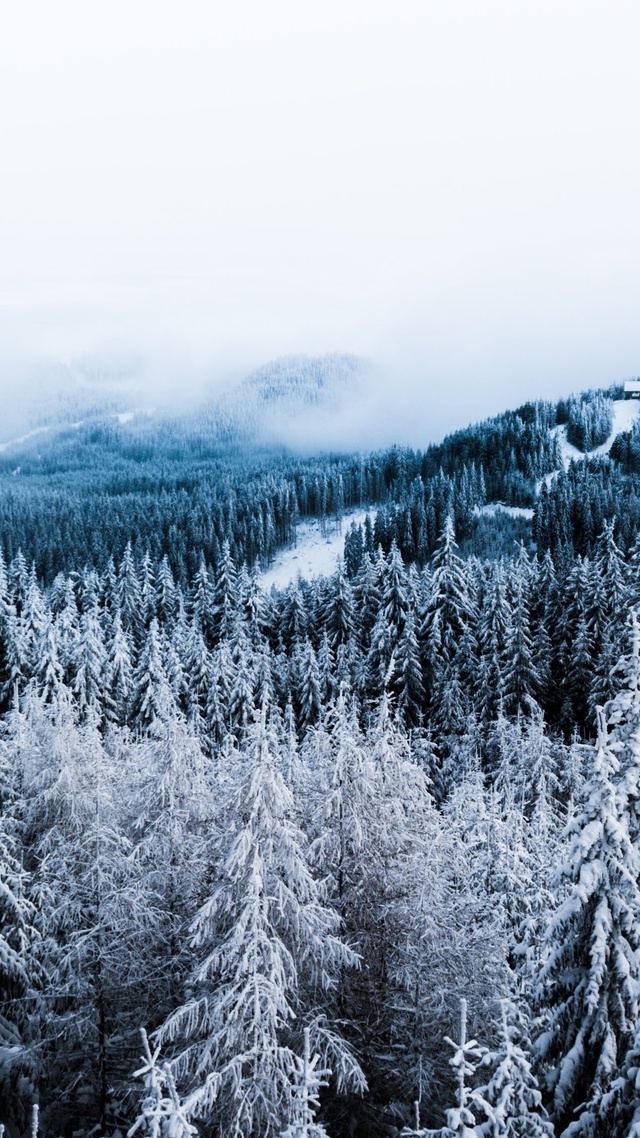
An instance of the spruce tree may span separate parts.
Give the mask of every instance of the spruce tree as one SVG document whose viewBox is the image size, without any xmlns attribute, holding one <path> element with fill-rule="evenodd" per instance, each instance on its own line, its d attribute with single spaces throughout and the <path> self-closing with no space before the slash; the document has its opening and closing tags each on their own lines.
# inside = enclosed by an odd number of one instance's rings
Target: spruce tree
<svg viewBox="0 0 640 1138">
<path fill-rule="evenodd" d="M 567 827 L 568 853 L 555 877 L 561 900 L 546 929 L 547 954 L 539 974 L 538 998 L 545 1013 L 545 1025 L 537 1040 L 537 1051 L 553 1093 L 553 1120 L 561 1136 L 607 1134 L 606 1099 L 617 1076 L 638 1015 L 638 955 L 640 947 L 640 893 L 637 882 L 640 864 L 629 835 L 626 797 L 619 784 L 619 763 L 611 748 L 604 713 L 599 713 L 598 743 L 594 751 L 591 775 L 583 790 L 580 808 Z"/>
<path fill-rule="evenodd" d="M 293 1114 L 295 1098 L 296 1054 L 292 1047 L 296 1024 L 304 1022 L 341 969 L 354 964 L 357 958 L 337 937 L 339 919 L 325 904 L 322 887 L 314 880 L 304 853 L 304 838 L 292 820 L 293 800 L 277 769 L 277 741 L 262 712 L 254 724 L 243 759 L 230 752 L 228 776 L 236 791 L 223 838 L 222 875 L 192 924 L 193 944 L 201 960 L 193 979 L 194 996 L 167 1020 L 158 1034 L 160 1041 L 172 1040 L 182 1047 L 172 1065 L 178 1079 L 191 1084 L 185 1099 L 186 1116 L 213 1119 L 227 1133 L 243 1134 L 258 1131 L 266 1136 L 278 1134 Z M 335 1033 L 331 1033 L 332 1045 L 341 1058 L 344 1084 L 363 1085 L 359 1068 Z"/>
<path fill-rule="evenodd" d="M 483 1057 L 483 1064 L 492 1068 L 491 1079 L 478 1089 L 478 1094 L 488 1108 L 489 1120 L 480 1127 L 483 1138 L 554 1138 L 554 1130 L 542 1104 L 542 1096 L 532 1069 L 523 1022 L 514 1003 L 505 999 L 501 1001 L 501 1027 L 498 1047 Z"/>
</svg>

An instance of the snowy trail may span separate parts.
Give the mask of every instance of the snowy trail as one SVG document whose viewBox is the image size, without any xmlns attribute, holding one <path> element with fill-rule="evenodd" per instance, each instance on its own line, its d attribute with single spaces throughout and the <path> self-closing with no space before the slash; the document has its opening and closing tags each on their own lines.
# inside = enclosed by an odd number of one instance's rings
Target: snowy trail
<svg viewBox="0 0 640 1138">
<path fill-rule="evenodd" d="M 48 433 L 53 429 L 57 432 L 68 429 L 78 429 L 85 424 L 85 420 L 81 420 L 69 423 L 60 422 L 53 425 L 44 425 L 36 428 L 16 438 L 0 443 L 0 453 L 6 452 L 9 448 L 20 445 L 39 435 Z M 113 416 L 123 425 L 130 423 L 137 415 L 154 415 L 155 407 L 151 408 L 138 408 L 131 411 L 117 413 Z"/>
<path fill-rule="evenodd" d="M 567 440 L 567 429 L 565 424 L 554 427 L 551 433 L 558 438 L 563 466 L 566 473 L 572 461 L 581 461 L 590 458 L 608 455 L 616 438 L 621 434 L 631 430 L 640 412 L 640 400 L 614 400 L 613 405 L 613 420 L 612 431 L 605 442 L 590 452 L 583 452 L 573 445 Z M 557 476 L 558 470 L 546 475 L 537 485 L 538 494 L 543 484 L 549 487 Z"/>
<path fill-rule="evenodd" d="M 341 532 L 335 522 L 329 524 L 329 530 L 322 534 L 318 520 L 300 522 L 297 528 L 297 539 L 295 548 L 280 550 L 270 567 L 261 576 L 261 585 L 267 592 L 273 585 L 282 590 L 299 575 L 308 580 L 320 576 L 331 576 L 336 570 L 338 559 L 343 555 L 345 537 L 352 523 L 362 524 L 367 514 L 373 519 L 376 510 L 362 510 L 342 515 Z"/>
<path fill-rule="evenodd" d="M 32 430 L 21 436 L 3 443 L 0 443 L 0 453 L 4 453 L 8 449 L 13 446 L 18 445 L 40 434 L 48 432 L 51 428 L 48 426 L 42 426 Z"/>
</svg>

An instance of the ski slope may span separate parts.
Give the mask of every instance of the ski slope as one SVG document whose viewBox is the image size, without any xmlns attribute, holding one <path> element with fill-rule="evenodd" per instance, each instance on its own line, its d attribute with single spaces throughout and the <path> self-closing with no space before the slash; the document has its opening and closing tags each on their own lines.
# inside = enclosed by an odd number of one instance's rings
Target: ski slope
<svg viewBox="0 0 640 1138">
<path fill-rule="evenodd" d="M 558 439 L 563 469 L 567 471 L 572 461 L 583 461 L 584 459 L 608 455 L 616 438 L 621 434 L 631 430 L 640 412 L 640 400 L 623 400 L 613 400 L 613 419 L 612 430 L 605 442 L 590 452 L 583 452 L 568 441 L 566 424 L 560 425 L 554 428 L 551 433 Z M 548 488 L 557 476 L 558 470 L 548 474 L 537 483 L 538 494 L 543 484 Z"/>
<path fill-rule="evenodd" d="M 293 548 L 281 550 L 276 556 L 271 566 L 260 576 L 261 587 L 268 591 L 274 586 L 278 589 L 282 589 L 300 576 L 307 580 L 322 576 L 329 576 L 335 573 L 339 559 L 344 554 L 344 541 L 352 523 L 362 524 L 368 514 L 373 519 L 375 513 L 367 509 L 343 515 L 341 523 L 330 522 L 322 533 L 318 519 L 303 521 L 297 526 L 296 544 Z"/>
</svg>

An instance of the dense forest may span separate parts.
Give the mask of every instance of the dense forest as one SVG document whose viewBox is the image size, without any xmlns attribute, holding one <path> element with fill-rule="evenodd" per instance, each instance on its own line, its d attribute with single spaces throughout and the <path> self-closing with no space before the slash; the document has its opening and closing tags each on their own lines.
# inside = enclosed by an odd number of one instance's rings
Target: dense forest
<svg viewBox="0 0 640 1138">
<path fill-rule="evenodd" d="M 234 1138 L 425 1138 L 433 1134 L 463 1138 L 636 1138 L 640 1131 L 640 468 L 639 419 L 603 453 L 587 457 L 611 437 L 618 388 L 552 404 L 533 403 L 464 430 L 420 452 L 397 448 L 366 455 L 302 455 L 189 421 L 99 415 L 0 453 L 0 1122 L 9 1138 L 29 1134 L 36 1106 L 43 1135 Z M 278 549 L 294 542 L 301 517 L 329 526 L 355 506 L 369 511 L 363 524 L 344 523 L 344 555 L 333 574 L 265 592 L 260 575 Z M 282 371 L 259 376 L 258 391 L 279 400 Z M 311 368 L 295 398 L 314 402 L 319 372 Z M 564 469 L 562 438 L 586 455 Z"/>
</svg>

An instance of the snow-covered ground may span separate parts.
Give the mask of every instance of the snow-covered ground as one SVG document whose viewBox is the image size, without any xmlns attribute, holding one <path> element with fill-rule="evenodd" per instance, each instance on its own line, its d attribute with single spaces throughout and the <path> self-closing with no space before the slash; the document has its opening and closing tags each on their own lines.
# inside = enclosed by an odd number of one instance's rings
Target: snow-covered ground
<svg viewBox="0 0 640 1138">
<path fill-rule="evenodd" d="M 640 400 L 629 399 L 631 400 L 617 400 L 613 402 L 613 424 L 612 431 L 608 439 L 600 446 L 591 451 L 589 457 L 608 454 L 616 438 L 619 434 L 631 431 L 640 410 Z"/>
<path fill-rule="evenodd" d="M 352 523 L 362 524 L 368 512 L 373 522 L 375 511 L 370 509 L 345 514 L 342 519 L 341 528 L 331 521 L 323 534 L 317 520 L 302 521 L 297 528 L 297 542 L 294 548 L 282 550 L 278 553 L 271 566 L 261 576 L 261 586 L 268 591 L 274 585 L 281 590 L 300 575 L 307 580 L 323 575 L 328 576 L 336 571 L 338 559 L 343 555 L 345 537 Z"/>
<path fill-rule="evenodd" d="M 149 408 L 139 408 L 129 411 L 117 413 L 115 416 L 120 424 L 125 425 L 131 422 L 137 415 L 145 415 L 149 416 L 153 415 L 155 411 L 155 407 Z"/>
<path fill-rule="evenodd" d="M 533 508 L 512 506 L 507 505 L 501 502 L 490 502 L 481 507 L 476 506 L 474 509 L 475 516 L 483 516 L 495 517 L 498 513 L 506 514 L 512 517 L 521 517 L 530 520 L 533 518 L 534 512 Z"/>
<path fill-rule="evenodd" d="M 587 453 L 578 449 L 567 440 L 567 429 L 565 424 L 554 427 L 551 433 L 558 438 L 563 467 L 566 472 L 571 462 L 609 454 L 616 438 L 621 434 L 630 431 L 640 412 L 640 400 L 614 400 L 613 405 L 613 421 L 612 430 L 606 441 L 598 447 Z M 544 483 L 548 488 L 555 479 L 558 472 L 554 470 L 537 483 L 537 493 Z"/>
</svg>

